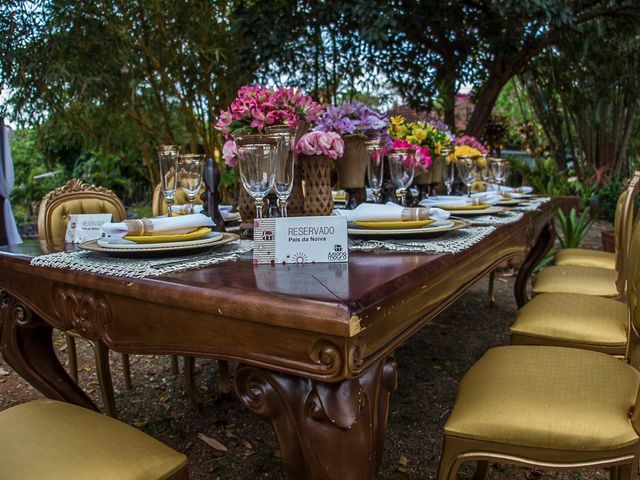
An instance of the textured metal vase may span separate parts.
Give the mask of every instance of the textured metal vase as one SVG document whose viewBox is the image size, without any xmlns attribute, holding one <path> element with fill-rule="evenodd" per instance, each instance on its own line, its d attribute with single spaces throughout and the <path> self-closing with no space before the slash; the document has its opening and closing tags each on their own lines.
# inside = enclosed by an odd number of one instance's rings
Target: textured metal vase
<svg viewBox="0 0 640 480">
<path fill-rule="evenodd" d="M 304 212 L 304 216 L 322 216 L 329 215 L 333 208 L 331 176 L 334 160 L 323 155 L 308 156 L 300 157 L 300 163 L 303 168 L 305 181 Z"/>
</svg>

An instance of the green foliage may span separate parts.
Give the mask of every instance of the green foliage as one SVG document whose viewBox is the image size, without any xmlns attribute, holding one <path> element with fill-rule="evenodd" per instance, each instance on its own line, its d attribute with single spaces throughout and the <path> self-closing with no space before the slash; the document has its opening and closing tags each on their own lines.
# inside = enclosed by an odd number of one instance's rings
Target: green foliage
<svg viewBox="0 0 640 480">
<path fill-rule="evenodd" d="M 15 132 L 15 136 L 10 143 L 15 172 L 14 189 L 11 195 L 11 201 L 19 223 L 33 221 L 37 211 L 33 208 L 47 192 L 66 183 L 67 177 L 62 167 L 55 165 L 48 165 L 38 144 L 36 131 L 32 129 L 20 129 Z"/>
<path fill-rule="evenodd" d="M 561 229 L 561 233 L 557 234 L 561 248 L 577 248 L 590 230 L 593 224 L 593 220 L 590 215 L 589 208 L 587 206 L 578 217 L 574 208 L 572 208 L 568 216 L 560 209 L 557 210 L 557 218 Z"/>
<path fill-rule="evenodd" d="M 598 189 L 595 193 L 597 195 L 599 203 L 599 217 L 605 219 L 613 223 L 618 199 L 622 192 L 624 187 L 624 183 L 622 179 L 618 177 L 612 177 L 608 183 Z"/>
</svg>

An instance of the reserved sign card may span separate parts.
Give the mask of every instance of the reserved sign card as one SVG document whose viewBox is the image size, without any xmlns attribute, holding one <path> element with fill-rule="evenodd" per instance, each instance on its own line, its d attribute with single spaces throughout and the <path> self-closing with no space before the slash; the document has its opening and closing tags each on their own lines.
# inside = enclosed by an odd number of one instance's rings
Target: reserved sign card
<svg viewBox="0 0 640 480">
<path fill-rule="evenodd" d="M 67 225 L 67 229 L 64 242 L 78 244 L 91 240 L 98 239 L 106 235 L 100 227 L 105 223 L 111 222 L 112 214 L 71 214 Z"/>
<path fill-rule="evenodd" d="M 266 219 L 255 219 L 254 224 L 254 263 L 260 264 L 271 263 L 313 263 L 348 262 L 347 223 L 345 217 L 331 216 L 321 217 L 297 217 Z"/>
</svg>

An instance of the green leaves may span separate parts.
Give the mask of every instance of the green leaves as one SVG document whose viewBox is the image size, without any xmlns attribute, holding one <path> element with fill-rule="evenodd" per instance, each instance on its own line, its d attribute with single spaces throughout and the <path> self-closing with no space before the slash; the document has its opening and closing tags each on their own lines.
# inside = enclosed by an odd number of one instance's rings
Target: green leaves
<svg viewBox="0 0 640 480">
<path fill-rule="evenodd" d="M 593 224 L 592 220 L 589 213 L 589 207 L 586 207 L 578 217 L 574 208 L 572 208 L 568 216 L 560 209 L 557 210 L 557 218 L 561 228 L 561 234 L 557 234 L 562 248 L 577 248 L 588 233 Z"/>
</svg>

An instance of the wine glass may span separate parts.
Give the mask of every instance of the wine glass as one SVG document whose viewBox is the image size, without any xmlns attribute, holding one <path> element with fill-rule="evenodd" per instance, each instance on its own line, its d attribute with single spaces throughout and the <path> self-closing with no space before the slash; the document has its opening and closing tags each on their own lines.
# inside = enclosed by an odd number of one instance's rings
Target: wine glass
<svg viewBox="0 0 640 480">
<path fill-rule="evenodd" d="M 444 165 L 444 169 L 443 182 L 446 187 L 447 191 L 447 196 L 450 196 L 452 192 L 452 188 L 455 181 L 456 173 L 456 163 L 454 158 L 450 159 L 445 155 L 443 158 Z"/>
<path fill-rule="evenodd" d="M 477 157 L 467 156 L 458 157 L 458 171 L 460 178 L 467 187 L 468 198 L 471 196 L 471 187 L 476 177 L 477 169 Z"/>
<path fill-rule="evenodd" d="M 479 178 L 486 190 L 488 186 L 490 179 L 490 170 L 486 155 L 479 155 L 477 162 Z"/>
<path fill-rule="evenodd" d="M 278 205 L 282 217 L 287 217 L 287 203 L 293 189 L 294 175 L 294 154 L 295 140 L 297 129 L 286 125 L 277 125 L 273 126 L 267 126 L 265 130 L 267 134 L 279 140 L 278 153 L 276 157 L 275 168 L 274 190 L 278 200 Z"/>
<path fill-rule="evenodd" d="M 500 158 L 489 158 L 489 163 L 492 175 L 494 179 L 498 185 L 498 193 L 502 194 L 501 187 L 507 176 L 509 164 L 507 160 Z"/>
<path fill-rule="evenodd" d="M 265 135 L 248 135 L 239 137 L 235 141 L 239 162 L 239 169 L 242 183 L 244 188 L 254 200 L 256 208 L 256 218 L 262 218 L 262 205 L 265 197 L 273 188 L 275 181 L 275 166 L 279 141 L 276 137 Z"/>
<path fill-rule="evenodd" d="M 184 154 L 179 156 L 178 165 L 178 175 L 180 186 L 187 195 L 189 204 L 189 213 L 194 214 L 194 204 L 195 198 L 201 188 L 204 166 L 204 155 L 198 154 Z"/>
<path fill-rule="evenodd" d="M 159 168 L 161 180 L 161 189 L 168 208 L 168 216 L 171 217 L 173 213 L 172 210 L 173 201 L 177 190 L 178 170 L 179 146 L 171 145 L 161 145 L 158 150 L 159 164 Z"/>
<path fill-rule="evenodd" d="M 369 161 L 367 169 L 368 180 L 369 186 L 373 192 L 375 203 L 380 203 L 381 197 L 381 192 L 383 181 L 384 161 L 384 155 L 382 150 L 384 146 L 384 142 L 381 140 L 373 140 L 364 142 L 369 156 Z"/>
<path fill-rule="evenodd" d="M 408 148 L 399 148 L 391 150 L 386 154 L 389 162 L 390 176 L 392 182 L 397 189 L 397 193 L 400 197 L 402 206 L 406 206 L 406 192 L 413 181 L 415 170 L 415 150 Z"/>
</svg>

